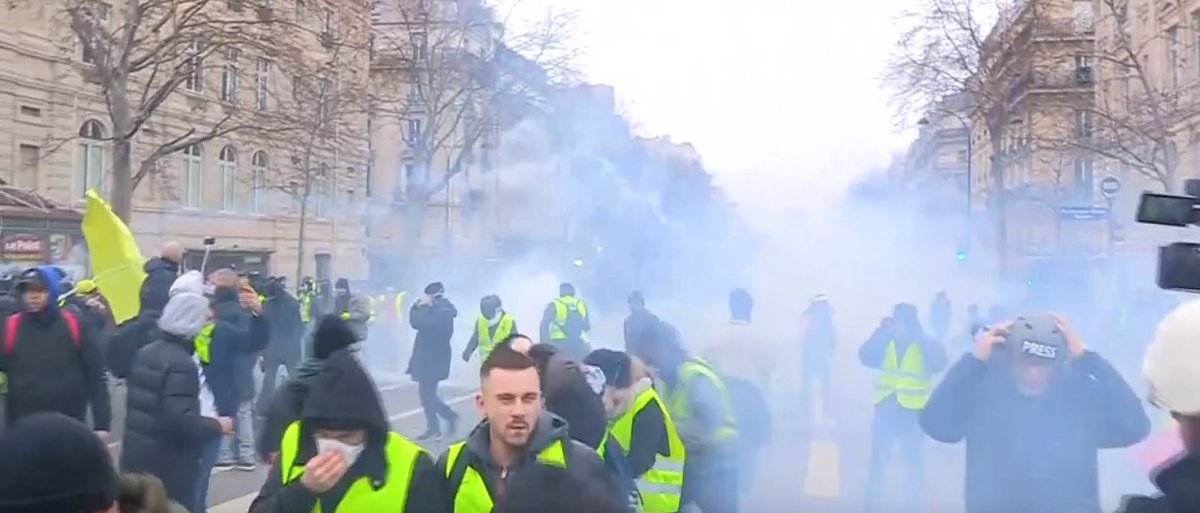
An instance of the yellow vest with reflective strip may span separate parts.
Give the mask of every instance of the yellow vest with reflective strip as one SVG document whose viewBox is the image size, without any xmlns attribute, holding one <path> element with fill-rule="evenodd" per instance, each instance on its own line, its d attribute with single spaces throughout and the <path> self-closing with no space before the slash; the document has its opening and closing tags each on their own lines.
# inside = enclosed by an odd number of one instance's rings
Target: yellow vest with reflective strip
<svg viewBox="0 0 1200 513">
<path fill-rule="evenodd" d="M 676 513 L 680 510 L 686 451 L 681 439 L 678 434 L 673 420 L 662 403 L 661 399 L 653 387 L 649 387 L 637 396 L 629 409 L 613 422 L 610 431 L 627 456 L 632 442 L 634 420 L 637 414 L 646 408 L 658 408 L 662 410 L 669 446 L 669 455 L 656 454 L 654 463 L 650 470 L 636 479 L 637 488 L 641 497 L 643 510 L 647 513 Z"/>
<path fill-rule="evenodd" d="M 903 408 L 913 410 L 922 410 L 928 401 L 932 388 L 932 383 L 925 369 L 922 353 L 918 345 L 914 343 L 908 344 L 902 359 L 898 358 L 897 343 L 892 339 L 887 347 L 882 366 L 876 380 L 875 405 L 893 395 Z"/>
<path fill-rule="evenodd" d="M 456 487 L 453 491 L 453 513 L 491 513 L 494 503 L 482 475 L 467 462 L 463 472 L 461 482 L 449 484 Z M 562 440 L 558 440 L 539 452 L 536 458 L 538 463 L 562 468 L 566 468 L 566 448 Z M 447 479 L 453 477 L 454 471 L 465 446 L 465 442 L 458 442 L 448 447 L 445 463 Z"/>
<path fill-rule="evenodd" d="M 677 423 L 687 424 L 691 421 L 690 400 L 691 393 L 690 386 L 695 378 L 707 379 L 714 385 L 720 396 L 723 420 L 720 427 L 716 430 L 714 442 L 719 445 L 730 443 L 737 437 L 737 424 L 733 406 L 723 380 L 713 371 L 708 363 L 700 358 L 694 357 L 681 364 L 678 371 L 677 382 L 672 390 L 668 394 L 668 410 Z"/>
<path fill-rule="evenodd" d="M 310 311 L 312 300 L 312 295 L 308 293 L 302 293 L 299 299 L 300 305 L 300 315 L 303 323 L 308 323 L 311 321 L 310 316 Z"/>
<path fill-rule="evenodd" d="M 210 348 L 215 324 L 212 322 L 207 322 L 193 339 L 194 345 L 194 351 L 201 363 L 206 364 L 210 363 Z"/>
<path fill-rule="evenodd" d="M 381 295 L 377 297 L 367 296 L 368 304 L 369 308 L 368 317 L 368 323 L 376 321 L 376 311 L 375 306 L 377 302 L 381 303 L 385 300 L 385 296 Z"/>
<path fill-rule="evenodd" d="M 370 478 L 361 475 L 351 484 L 334 511 L 325 511 L 318 500 L 311 513 L 375 513 L 404 510 L 408 495 L 415 463 L 425 449 L 393 432 L 389 432 L 384 450 L 387 464 L 386 479 L 381 483 L 373 483 Z M 295 420 L 286 430 L 280 443 L 279 466 L 282 484 L 286 485 L 299 479 L 305 468 L 296 462 L 298 449 L 300 445 L 301 423 Z"/>
<path fill-rule="evenodd" d="M 585 303 L 581 300 L 573 296 L 565 296 L 554 299 L 553 303 L 555 310 L 555 317 L 549 328 L 551 341 L 564 340 L 568 337 L 562 329 L 567 321 L 570 306 L 574 306 L 583 318 L 587 319 L 587 308 Z M 582 341 L 587 342 L 590 338 L 587 331 L 583 331 L 580 337 Z"/>
<path fill-rule="evenodd" d="M 406 294 L 405 292 L 397 292 L 394 299 L 394 307 L 397 320 L 403 320 L 405 312 L 404 305 L 404 301 Z"/>
<path fill-rule="evenodd" d="M 515 321 L 511 315 L 504 313 L 496 326 L 495 333 L 490 333 L 488 319 L 480 315 L 477 320 L 476 327 L 478 344 L 477 349 L 477 353 L 482 361 L 487 358 L 497 344 L 506 339 L 512 334 Z"/>
</svg>

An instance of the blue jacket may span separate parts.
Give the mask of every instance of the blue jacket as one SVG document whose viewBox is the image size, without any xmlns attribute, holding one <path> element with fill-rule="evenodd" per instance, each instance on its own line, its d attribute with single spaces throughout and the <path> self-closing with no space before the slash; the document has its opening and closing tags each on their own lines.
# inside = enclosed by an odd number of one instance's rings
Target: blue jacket
<svg viewBox="0 0 1200 513">
<path fill-rule="evenodd" d="M 239 377 L 239 361 L 246 355 L 262 350 L 266 342 L 265 337 L 253 337 L 255 321 L 252 315 L 241 307 L 236 290 L 218 290 L 214 296 L 212 305 L 214 326 L 209 354 L 209 363 L 203 367 L 206 381 L 213 395 L 218 414 L 222 416 L 235 417 L 242 394 L 241 390 L 245 385 Z"/>
<path fill-rule="evenodd" d="M 1105 359 L 1090 351 L 1073 360 L 1063 371 L 1052 377 L 1048 388 L 1038 397 L 1025 396 L 1018 390 L 1008 361 L 1000 353 L 987 363 L 970 354 L 964 355 L 949 371 L 933 392 L 919 419 L 923 428 L 933 439 L 950 444 L 966 439 L 966 512 L 971 513 L 1100 513 L 1097 457 L 1098 449 L 1127 447 L 1146 437 L 1151 425 L 1138 397 L 1120 375 Z"/>
</svg>

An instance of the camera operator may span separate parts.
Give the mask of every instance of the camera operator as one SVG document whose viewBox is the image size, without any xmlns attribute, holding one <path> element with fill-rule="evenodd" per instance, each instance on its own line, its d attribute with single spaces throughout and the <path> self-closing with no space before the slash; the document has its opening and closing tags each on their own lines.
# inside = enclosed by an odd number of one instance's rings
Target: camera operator
<svg viewBox="0 0 1200 513">
<path fill-rule="evenodd" d="M 1161 321 L 1155 337 L 1147 348 L 1144 363 L 1144 373 L 1147 380 L 1150 402 L 1168 411 L 1178 423 L 1184 449 L 1183 453 L 1160 465 L 1152 476 L 1152 481 L 1162 493 L 1155 497 L 1126 497 L 1121 511 L 1125 513 L 1188 513 L 1200 511 L 1200 346 L 1196 337 L 1200 330 L 1200 300 L 1192 300 L 1176 308 Z"/>
<path fill-rule="evenodd" d="M 1099 513 L 1097 449 L 1126 447 L 1140 441 L 1149 432 L 1149 421 L 1137 396 L 1108 361 L 1086 348 L 1082 340 L 1060 315 L 1023 316 L 987 329 L 978 337 L 975 350 L 959 359 L 934 391 L 920 418 L 922 428 L 934 439 L 948 444 L 966 440 L 966 513 L 1057 513 L 1065 511 Z"/>
</svg>

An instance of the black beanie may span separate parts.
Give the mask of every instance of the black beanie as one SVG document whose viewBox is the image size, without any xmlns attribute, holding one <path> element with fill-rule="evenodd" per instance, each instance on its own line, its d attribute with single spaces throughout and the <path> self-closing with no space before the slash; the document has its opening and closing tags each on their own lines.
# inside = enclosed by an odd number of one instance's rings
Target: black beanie
<svg viewBox="0 0 1200 513">
<path fill-rule="evenodd" d="M 426 286 L 424 290 L 425 294 L 433 296 L 443 294 L 445 289 L 443 284 L 439 282 L 433 282 Z"/>
<path fill-rule="evenodd" d="M 338 351 L 329 357 L 321 371 L 312 379 L 302 412 L 304 422 L 315 429 L 366 429 L 379 433 L 385 433 L 390 429 L 378 390 L 371 378 L 354 357 L 348 351 Z"/>
<path fill-rule="evenodd" d="M 349 290 L 349 281 L 345 278 L 338 278 L 335 283 L 335 289 L 342 289 Z"/>
<path fill-rule="evenodd" d="M 349 325 L 336 314 L 330 314 L 320 319 L 313 333 L 313 357 L 319 360 L 328 359 L 333 353 L 351 346 L 357 342 L 357 337 Z"/>
<path fill-rule="evenodd" d="M 10 428 L 0 439 L 0 511 L 7 513 L 34 513 L 95 512 L 109 509 L 118 496 L 118 477 L 107 448 L 95 433 L 79 421 L 58 413 L 41 413 L 23 419 Z"/>
</svg>

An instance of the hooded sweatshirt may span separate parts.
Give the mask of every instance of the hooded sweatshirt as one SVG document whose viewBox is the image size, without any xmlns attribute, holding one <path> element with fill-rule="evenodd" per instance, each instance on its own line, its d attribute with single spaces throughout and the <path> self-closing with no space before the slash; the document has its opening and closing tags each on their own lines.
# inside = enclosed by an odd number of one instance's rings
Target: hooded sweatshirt
<svg viewBox="0 0 1200 513">
<path fill-rule="evenodd" d="M 0 369 L 7 374 L 9 390 L 6 411 L 7 420 L 10 424 L 20 418 L 36 412 L 58 412 L 86 422 L 90 398 L 94 429 L 107 432 L 110 428 L 111 410 L 102 354 L 94 339 L 92 331 L 83 323 L 79 323 L 79 340 L 77 345 L 66 321 L 57 306 L 60 293 L 60 273 L 49 266 L 40 266 L 35 269 L 50 293 L 45 308 L 37 312 L 21 312 L 16 335 L 0 334 L 0 344 L 12 335 L 14 342 L 11 352 L 0 349 Z M 0 331 L 8 330 L 6 321 Z"/>
<path fill-rule="evenodd" d="M 510 467 L 504 469 L 492 459 L 490 449 L 490 428 L 486 419 L 474 428 L 466 440 L 466 445 L 459 458 L 481 475 L 494 502 L 499 502 L 503 496 L 507 481 L 536 465 L 536 455 L 557 441 L 562 441 L 566 450 L 566 470 L 581 479 L 600 483 L 623 503 L 626 499 L 610 473 L 595 451 L 585 445 L 570 438 L 566 421 L 547 411 L 542 411 L 524 451 Z M 447 452 L 438 461 L 439 472 L 446 476 L 447 468 Z M 452 501 L 453 495 L 447 495 Z"/>
<path fill-rule="evenodd" d="M 1098 449 L 1127 447 L 1143 439 L 1149 432 L 1149 421 L 1137 396 L 1114 368 L 1098 354 L 1088 351 L 1071 361 L 1068 368 L 1053 377 L 1047 389 L 1038 397 L 1026 396 L 1018 390 L 1010 368 L 1000 353 L 990 362 L 982 362 L 972 354 L 964 355 L 949 371 L 933 392 L 920 417 L 921 426 L 930 437 L 947 444 L 966 440 L 966 512 L 971 513 L 1059 513 L 1063 512 L 1100 513 L 1097 456 Z"/>
<path fill-rule="evenodd" d="M 278 463 L 273 465 L 259 495 L 250 506 L 249 513 L 287 513 L 313 510 L 319 499 L 322 511 L 336 511 L 350 486 L 363 477 L 373 486 L 384 486 L 388 477 L 388 463 L 385 453 L 385 445 L 391 429 L 375 385 L 350 352 L 342 351 L 332 355 L 318 375 L 313 378 L 312 386 L 305 402 L 295 465 L 303 465 L 316 455 L 316 440 L 311 425 L 322 420 L 363 426 L 367 431 L 366 445 L 360 457 L 332 489 L 322 494 L 315 494 L 306 489 L 298 478 L 283 487 Z M 444 477 L 437 470 L 431 457 L 423 452 L 417 459 L 411 471 L 408 497 L 403 507 L 371 513 L 449 513 Z"/>
<path fill-rule="evenodd" d="M 1130 496 L 1123 498 L 1123 505 L 1119 513 L 1188 513 L 1200 511 L 1200 454 L 1183 454 L 1165 466 L 1153 476 L 1153 482 L 1162 494 L 1156 497 Z"/>
</svg>

